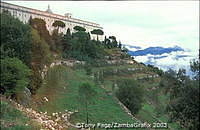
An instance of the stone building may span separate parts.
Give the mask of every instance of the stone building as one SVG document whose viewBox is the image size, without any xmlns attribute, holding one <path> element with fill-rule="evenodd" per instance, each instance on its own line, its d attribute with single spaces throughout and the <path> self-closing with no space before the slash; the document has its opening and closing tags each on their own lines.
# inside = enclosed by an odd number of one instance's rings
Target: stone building
<svg viewBox="0 0 200 130">
<path fill-rule="evenodd" d="M 8 3 L 0 1 L 1 12 L 6 11 L 10 12 L 13 17 L 17 18 L 24 23 L 28 23 L 30 17 L 35 18 L 39 18 L 45 20 L 47 29 L 48 29 L 51 35 L 52 31 L 56 28 L 51 25 L 57 20 L 62 21 L 66 24 L 65 28 L 62 28 L 58 30 L 64 34 L 65 34 L 68 28 L 69 28 L 71 32 L 72 32 L 76 31 L 73 28 L 73 27 L 78 26 L 84 27 L 86 30 L 86 32 L 89 32 L 91 36 L 92 39 L 96 39 L 97 37 L 97 36 L 90 33 L 91 31 L 95 29 L 99 29 L 103 30 L 103 29 L 99 24 L 83 20 L 75 18 L 73 18 L 71 13 L 67 13 L 64 15 L 54 14 L 50 8 L 50 6 L 47 7 L 49 8 L 45 11 L 42 11 L 35 9 L 25 7 Z M 102 41 L 104 37 L 105 36 L 98 36 L 99 40 Z"/>
</svg>

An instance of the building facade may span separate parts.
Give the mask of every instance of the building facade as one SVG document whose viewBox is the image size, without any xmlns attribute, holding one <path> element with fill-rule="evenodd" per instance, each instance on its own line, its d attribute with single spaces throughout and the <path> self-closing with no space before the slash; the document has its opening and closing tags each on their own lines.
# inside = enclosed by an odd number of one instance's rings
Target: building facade
<svg viewBox="0 0 200 130">
<path fill-rule="evenodd" d="M 72 17 L 72 14 L 68 13 L 67 13 L 63 16 L 58 14 L 54 14 L 51 10 L 49 6 L 48 5 L 48 9 L 46 11 L 42 11 L 34 9 L 16 5 L 4 2 L 0 2 L 1 12 L 6 11 L 10 12 L 10 13 L 13 17 L 17 18 L 24 23 L 28 23 L 29 19 L 32 18 L 32 19 L 37 18 L 43 19 L 46 23 L 46 26 L 50 33 L 51 34 L 55 28 L 51 25 L 57 20 L 61 21 L 65 23 L 65 27 L 58 30 L 64 34 L 66 33 L 68 28 L 69 28 L 71 32 L 74 32 L 76 30 L 72 29 L 76 26 L 80 26 L 85 28 L 87 33 L 88 32 L 89 32 L 91 36 L 91 38 L 96 40 L 97 38 L 97 36 L 92 34 L 91 35 L 91 31 L 95 29 L 99 29 L 103 30 L 103 29 L 99 24 L 91 22 L 78 19 Z M 103 35 L 98 37 L 101 42 L 103 40 L 104 36 Z"/>
</svg>

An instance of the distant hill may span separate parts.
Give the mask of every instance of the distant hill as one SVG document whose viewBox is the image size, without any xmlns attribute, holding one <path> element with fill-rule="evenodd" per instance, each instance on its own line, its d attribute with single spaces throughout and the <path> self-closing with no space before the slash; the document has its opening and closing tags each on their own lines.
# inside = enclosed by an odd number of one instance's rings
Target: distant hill
<svg viewBox="0 0 200 130">
<path fill-rule="evenodd" d="M 160 55 L 165 53 L 169 53 L 179 51 L 184 51 L 184 49 L 178 46 L 173 46 L 175 47 L 170 47 L 166 48 L 162 47 L 149 47 L 145 49 L 141 50 L 133 51 L 129 50 L 128 53 L 133 56 L 143 56 L 149 54 L 156 55 Z"/>
</svg>

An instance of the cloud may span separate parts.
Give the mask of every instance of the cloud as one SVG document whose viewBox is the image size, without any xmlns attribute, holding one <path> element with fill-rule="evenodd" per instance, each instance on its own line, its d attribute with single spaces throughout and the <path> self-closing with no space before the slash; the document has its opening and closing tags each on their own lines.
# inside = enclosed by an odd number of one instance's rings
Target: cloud
<svg viewBox="0 0 200 130">
<path fill-rule="evenodd" d="M 124 1 L 60 1 L 7 1 L 7 2 L 41 10 L 46 10 L 48 4 L 49 4 L 54 13 L 60 14 L 62 15 L 67 12 L 72 13 L 72 16 L 78 18 L 99 23 L 104 29 L 105 35 L 113 35 L 124 44 L 126 44 L 144 47 L 157 46 L 165 46 L 165 47 L 177 45 L 183 48 L 186 48 L 197 52 L 197 48 L 199 48 L 199 1 Z"/>
<path fill-rule="evenodd" d="M 191 51 L 185 50 L 183 51 L 175 51 L 168 53 L 164 53 L 159 55 L 155 55 L 149 54 L 141 56 L 136 56 L 134 57 L 136 61 L 145 63 L 146 64 L 150 64 L 156 66 L 165 71 L 169 69 L 169 68 L 172 69 L 177 70 L 181 68 L 184 69 L 186 69 L 187 74 L 191 74 L 190 69 L 190 64 L 191 60 L 196 58 L 199 56 L 195 53 L 191 53 Z"/>
<path fill-rule="evenodd" d="M 48 4 L 49 4 L 54 13 L 60 14 L 62 15 L 67 12 L 72 13 L 72 16 L 78 18 L 99 23 L 104 29 L 105 34 L 109 36 L 113 35 L 124 44 L 141 47 L 141 49 L 152 47 L 160 46 L 165 48 L 169 47 L 178 46 L 185 49 L 184 51 L 165 53 L 157 56 L 149 54 L 144 56 L 137 56 L 136 59 L 141 62 L 150 62 L 164 68 L 185 66 L 189 64 L 189 60 L 197 56 L 199 47 L 199 1 L 91 1 L 26 1 L 5 1 L 7 2 L 41 10 L 46 10 Z M 134 51 L 139 50 L 136 48 L 128 48 Z"/>
</svg>

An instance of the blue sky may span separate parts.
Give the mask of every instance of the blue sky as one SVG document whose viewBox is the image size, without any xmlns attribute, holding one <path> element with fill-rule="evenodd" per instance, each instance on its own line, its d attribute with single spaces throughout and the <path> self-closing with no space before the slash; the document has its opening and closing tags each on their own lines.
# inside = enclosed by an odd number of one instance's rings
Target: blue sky
<svg viewBox="0 0 200 130">
<path fill-rule="evenodd" d="M 113 35 L 124 44 L 130 45 L 139 46 L 143 49 L 148 47 L 155 46 L 170 47 L 179 46 L 187 51 L 183 52 L 178 52 L 184 55 L 191 55 L 186 59 L 182 58 L 181 61 L 174 60 L 174 58 L 169 59 L 169 56 L 173 56 L 180 55 L 174 52 L 169 54 L 168 53 L 168 57 L 163 59 L 159 59 L 162 63 L 166 62 L 167 63 L 174 63 L 170 65 L 176 65 L 180 64 L 183 65 L 188 64 L 190 60 L 198 55 L 199 43 L 199 1 L 7 1 L 7 2 L 41 10 L 46 10 L 49 3 L 51 8 L 54 13 L 64 15 L 64 13 L 72 13 L 73 17 L 82 19 L 98 23 L 103 27 L 106 35 Z M 150 60 L 147 56 L 145 57 L 138 57 L 138 60 Z"/>
</svg>

